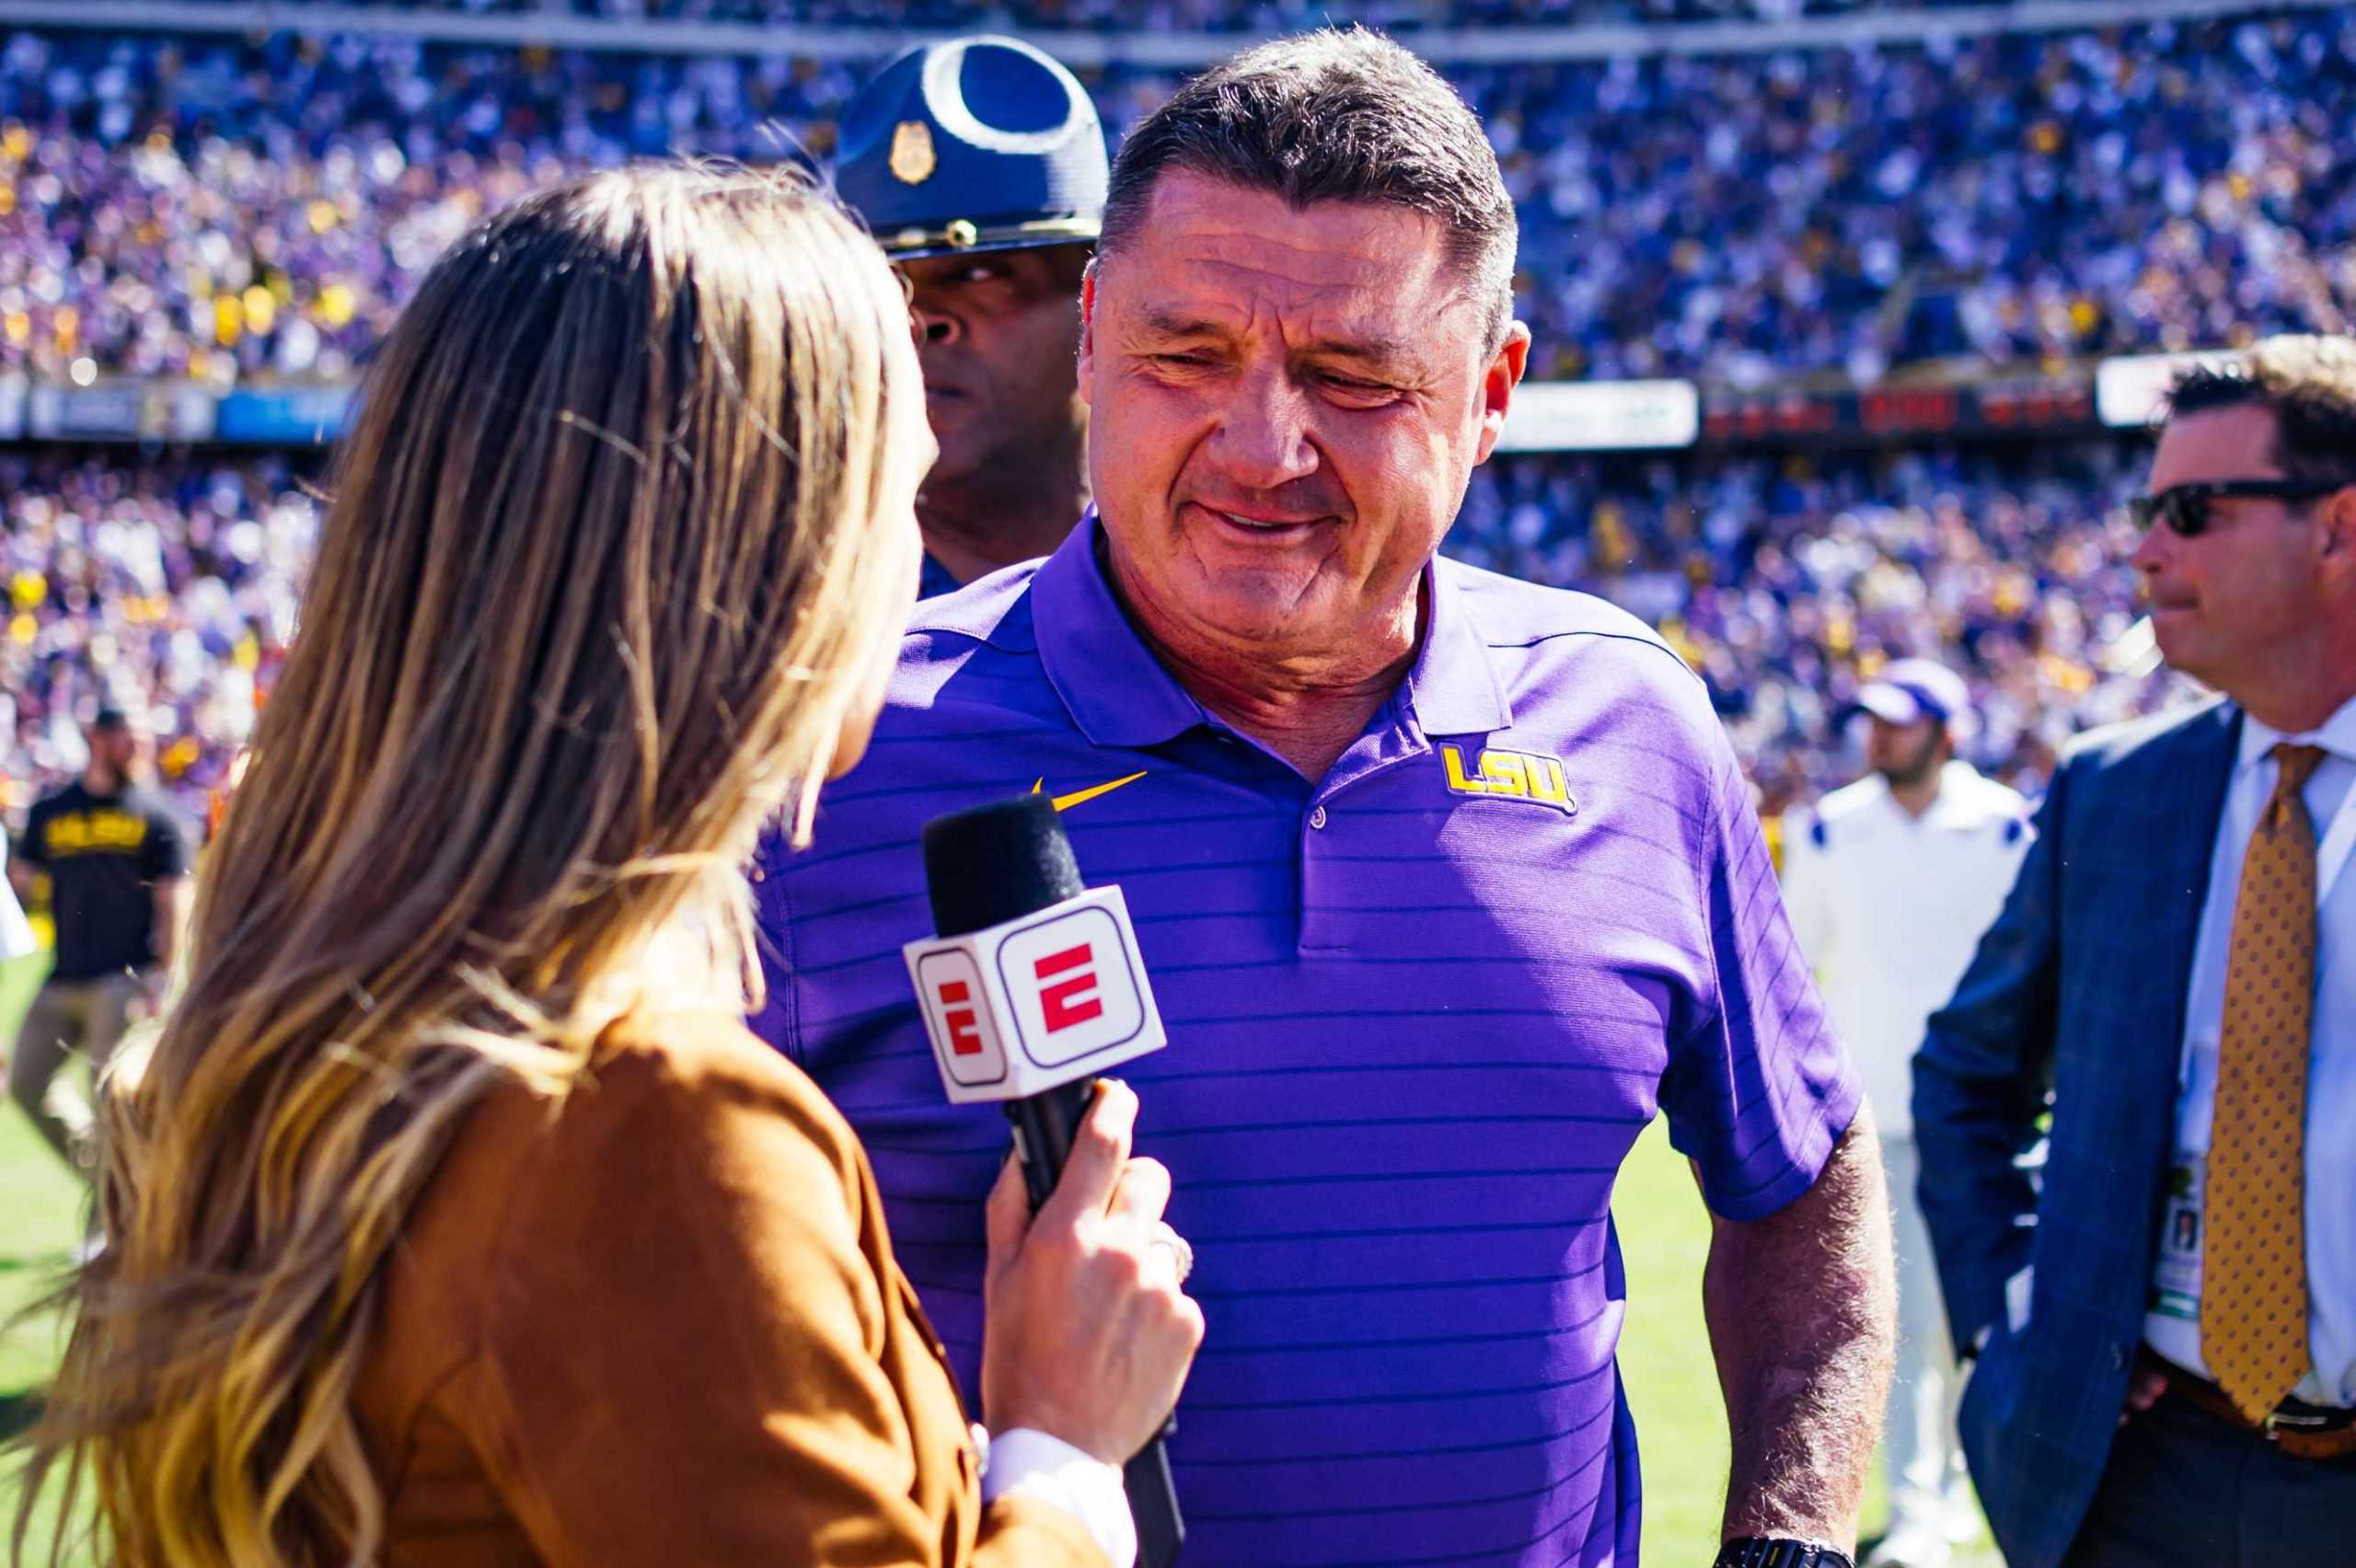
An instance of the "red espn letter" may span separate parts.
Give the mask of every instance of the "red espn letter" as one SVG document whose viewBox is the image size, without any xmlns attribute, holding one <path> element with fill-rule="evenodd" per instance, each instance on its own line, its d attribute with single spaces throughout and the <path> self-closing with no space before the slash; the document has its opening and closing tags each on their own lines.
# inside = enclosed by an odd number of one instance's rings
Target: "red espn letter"
<svg viewBox="0 0 2356 1568">
<path fill-rule="evenodd" d="M 1041 982 L 1040 999 L 1045 1030 L 1052 1034 L 1103 1016 L 1104 1007 L 1097 993 L 1098 980 L 1092 965 L 1092 947 L 1086 942 L 1039 959 L 1034 965 L 1034 976 Z M 1051 977 L 1075 972 L 1052 985 L 1045 984 Z"/>
<path fill-rule="evenodd" d="M 939 997 L 944 1007 L 943 1019 L 953 1055 L 978 1055 L 984 1047 L 975 1026 L 978 1016 L 971 1007 L 952 1005 L 966 1003 L 971 996 L 969 988 L 964 981 L 942 982 L 938 987 Z"/>
</svg>

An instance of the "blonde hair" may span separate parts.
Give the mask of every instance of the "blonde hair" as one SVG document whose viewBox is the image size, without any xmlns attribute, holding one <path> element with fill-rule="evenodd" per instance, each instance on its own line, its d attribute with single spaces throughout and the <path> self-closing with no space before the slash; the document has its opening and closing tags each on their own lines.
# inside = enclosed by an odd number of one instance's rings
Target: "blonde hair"
<svg viewBox="0 0 2356 1568">
<path fill-rule="evenodd" d="M 436 267 L 383 345 L 336 463 L 333 502 L 294 644 L 202 879 L 185 990 L 158 1037 L 110 1080 L 103 1108 L 102 1254 L 73 1287 L 79 1316 L 36 1444 L 15 1538 L 20 1555 L 44 1470 L 94 1484 L 103 1547 L 115 1561 L 190 1567 L 369 1560 L 381 1549 L 384 1504 L 350 1405 L 389 1247 L 468 1111 L 511 1077 L 560 1095 L 612 1019 L 679 973 L 648 962 L 657 932 L 693 932 L 706 998 L 736 1007 L 758 994 L 743 868 L 763 822 L 794 800 L 800 837 L 845 719 L 858 717 L 913 594 L 917 544 L 909 514 L 885 515 L 918 453 L 892 427 L 920 420 L 903 297 L 876 248 L 806 183 L 668 167 L 605 175 L 531 197 L 476 231 Z"/>
</svg>

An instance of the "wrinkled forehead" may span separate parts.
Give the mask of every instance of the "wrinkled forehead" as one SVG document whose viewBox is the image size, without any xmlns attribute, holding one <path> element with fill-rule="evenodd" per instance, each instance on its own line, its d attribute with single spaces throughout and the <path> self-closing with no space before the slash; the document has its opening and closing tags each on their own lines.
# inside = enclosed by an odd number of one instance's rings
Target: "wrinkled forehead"
<svg viewBox="0 0 2356 1568">
<path fill-rule="evenodd" d="M 1196 323 L 1231 332 L 1278 334 L 1288 341 L 1344 337 L 1446 349 L 1457 333 L 1477 338 L 1480 314 L 1471 309 L 1463 270 L 1449 260 L 1442 225 L 1424 213 L 1391 204 L 1326 201 L 1296 210 L 1281 196 L 1179 170 L 1158 180 L 1146 215 L 1099 274 L 1099 307 L 1132 329 Z"/>
</svg>

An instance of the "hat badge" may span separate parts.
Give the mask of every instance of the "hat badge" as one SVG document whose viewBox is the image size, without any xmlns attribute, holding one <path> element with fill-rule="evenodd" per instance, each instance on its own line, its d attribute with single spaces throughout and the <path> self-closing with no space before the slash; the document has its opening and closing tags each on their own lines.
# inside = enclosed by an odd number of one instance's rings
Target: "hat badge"
<svg viewBox="0 0 2356 1568">
<path fill-rule="evenodd" d="M 933 173 L 938 164 L 930 127 L 922 121 L 909 120 L 899 122 L 895 130 L 888 163 L 891 173 L 905 184 L 920 184 Z"/>
</svg>

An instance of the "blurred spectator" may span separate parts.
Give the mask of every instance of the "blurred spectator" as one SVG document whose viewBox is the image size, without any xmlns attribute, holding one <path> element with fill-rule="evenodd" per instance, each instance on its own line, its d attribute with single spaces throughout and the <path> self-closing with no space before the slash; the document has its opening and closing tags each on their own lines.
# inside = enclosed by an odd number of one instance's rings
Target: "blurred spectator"
<svg viewBox="0 0 2356 1568">
<path fill-rule="evenodd" d="M 1525 223 L 1519 295 L 1539 377 L 1691 375 L 1743 386 L 1794 373 L 1836 372 L 1871 382 L 1900 362 L 1949 356 L 2028 368 L 2050 357 L 2230 343 L 2280 329 L 2343 330 L 2356 298 L 2356 161 L 2337 156 L 2338 129 L 2356 118 L 2356 5 L 2281 15 L 1714 58 L 1681 54 L 1451 70 L 1488 125 Z M 341 375 L 360 357 L 440 248 L 484 212 L 565 172 L 674 150 L 760 160 L 832 150 L 834 116 L 874 64 L 784 57 L 660 57 L 276 35 L 254 40 L 19 33 L 0 59 L 0 366 L 75 380 L 118 371 L 226 382 L 256 374 Z M 1155 0 L 1143 12 L 1105 0 L 1030 0 L 1017 7 L 832 0 L 791 11 L 803 23 L 1107 25 L 1277 29 L 1322 19 L 1300 1 Z M 1612 9 L 1560 0 L 1400 0 L 1379 16 L 1540 21 Z M 1113 135 L 1171 90 L 1170 76 L 1118 66 L 1090 79 Z M 665 15 L 786 16 L 768 0 L 680 0 Z"/>
</svg>

